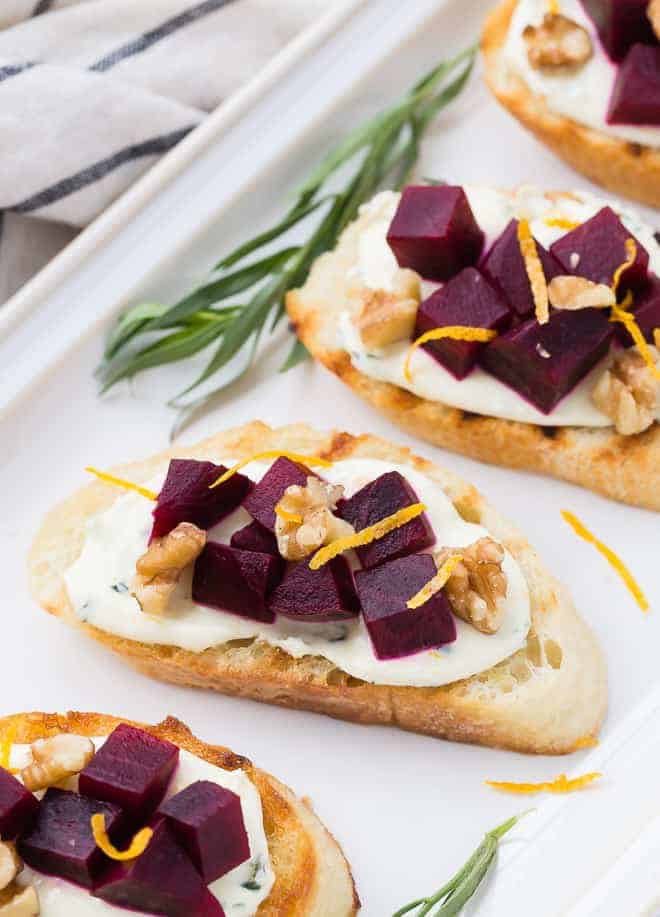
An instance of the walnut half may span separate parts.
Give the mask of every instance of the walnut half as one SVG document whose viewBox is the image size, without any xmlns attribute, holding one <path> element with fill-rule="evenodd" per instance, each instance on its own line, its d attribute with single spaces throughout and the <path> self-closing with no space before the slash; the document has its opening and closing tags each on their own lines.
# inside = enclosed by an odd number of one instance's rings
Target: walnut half
<svg viewBox="0 0 660 917">
<path fill-rule="evenodd" d="M 490 537 L 484 537 L 465 548 L 444 548 L 435 554 L 435 559 L 438 570 L 449 557 L 458 554 L 462 555 L 462 560 L 454 569 L 445 587 L 446 594 L 455 614 L 485 634 L 495 634 L 502 624 L 504 609 L 502 600 L 507 595 L 507 578 L 502 569 L 504 549 Z"/>
<path fill-rule="evenodd" d="M 660 383 L 655 377 L 650 367 L 636 349 L 630 348 L 616 355 L 610 368 L 603 373 L 592 392 L 592 401 L 599 410 L 612 420 L 618 433 L 625 435 L 633 435 L 643 432 L 651 426 L 657 417 L 660 397 Z M 649 346 L 649 350 L 658 366 L 660 354 L 655 347 Z"/>
<path fill-rule="evenodd" d="M 582 277 L 570 275 L 554 276 L 548 285 L 548 294 L 550 303 L 554 308 L 562 310 L 577 310 L 594 307 L 612 307 L 616 302 L 616 297 L 611 287 L 604 284 L 599 284 Z"/>
<path fill-rule="evenodd" d="M 167 535 L 153 540 L 145 553 L 136 562 L 136 575 L 132 581 L 131 591 L 145 613 L 155 615 L 161 614 L 165 609 L 184 569 L 195 561 L 205 547 L 207 536 L 205 531 L 190 523 L 182 522 Z"/>
<path fill-rule="evenodd" d="M 343 486 L 330 484 L 310 475 L 305 486 L 293 485 L 288 487 L 277 505 L 275 529 L 280 555 L 291 562 L 301 560 L 322 546 L 334 540 L 354 533 L 353 526 L 334 515 L 334 511 L 344 492 Z"/>
<path fill-rule="evenodd" d="M 527 47 L 528 60 L 534 69 L 550 71 L 554 73 L 569 72 L 582 66 L 593 56 L 593 46 L 591 38 L 587 30 L 574 21 L 560 13 L 546 13 L 540 26 L 528 25 L 523 32 L 523 38 Z"/>
<path fill-rule="evenodd" d="M 33 886 L 21 887 L 13 885 L 8 887 L 5 891 L 0 892 L 0 917 L 37 917 L 40 913 L 40 905 L 38 895 L 36 890 Z"/>
<path fill-rule="evenodd" d="M 660 0 L 650 0 L 650 1 L 647 7 L 647 16 L 651 24 L 656 37 L 660 38 Z"/>
<path fill-rule="evenodd" d="M 93 758 L 95 751 L 93 742 L 87 737 L 66 733 L 36 740 L 31 746 L 31 761 L 21 772 L 22 781 L 27 789 L 33 792 L 53 786 L 81 772 Z"/>
<path fill-rule="evenodd" d="M 362 308 L 356 320 L 356 326 L 364 346 L 370 349 L 384 347 L 403 340 L 409 340 L 413 334 L 420 300 L 420 278 L 413 270 L 401 269 L 396 274 L 393 292 L 364 288 L 361 292 Z"/>
</svg>

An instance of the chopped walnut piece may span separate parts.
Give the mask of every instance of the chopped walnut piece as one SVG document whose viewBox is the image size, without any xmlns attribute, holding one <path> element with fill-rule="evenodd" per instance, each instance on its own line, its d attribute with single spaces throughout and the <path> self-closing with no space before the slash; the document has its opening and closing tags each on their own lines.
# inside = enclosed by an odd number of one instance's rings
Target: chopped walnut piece
<svg viewBox="0 0 660 917">
<path fill-rule="evenodd" d="M 5 841 L 0 843 L 0 890 L 4 890 L 10 886 L 22 868 L 22 863 L 20 858 L 13 843 Z"/>
<path fill-rule="evenodd" d="M 553 278 L 548 285 L 548 292 L 550 303 L 554 308 L 562 310 L 576 310 L 594 307 L 610 307 L 616 303 L 616 297 L 611 287 L 604 284 L 599 284 L 582 277 L 570 275 L 561 275 Z"/>
<path fill-rule="evenodd" d="M 384 347 L 402 340 L 409 340 L 413 333 L 421 295 L 419 275 L 409 269 L 400 269 L 396 274 L 393 292 L 364 288 L 361 292 L 362 308 L 356 320 L 356 325 L 363 343 L 368 348 L 377 348 Z"/>
<path fill-rule="evenodd" d="M 647 9 L 647 16 L 651 24 L 656 37 L 660 39 L 660 0 L 650 0 Z"/>
<path fill-rule="evenodd" d="M 660 403 L 660 384 L 647 363 L 636 349 L 628 349 L 616 355 L 610 368 L 602 374 L 592 393 L 592 400 L 596 407 L 612 420 L 617 431 L 623 435 L 633 435 L 643 432 L 652 425 L 657 416 Z M 649 350 L 657 365 L 660 354 L 655 347 L 649 346 Z"/>
<path fill-rule="evenodd" d="M 38 895 L 36 890 L 33 886 L 29 886 L 21 888 L 16 885 L 12 885 L 0 893 L 0 917 L 37 917 L 40 913 L 40 907 Z"/>
<path fill-rule="evenodd" d="M 195 561 L 205 547 L 207 536 L 205 531 L 190 523 L 182 522 L 167 535 L 153 540 L 145 553 L 136 562 L 136 575 L 133 580 L 131 591 L 146 614 L 158 615 L 164 611 L 184 569 Z"/>
<path fill-rule="evenodd" d="M 32 761 L 21 772 L 22 781 L 27 789 L 34 792 L 56 785 L 82 771 L 92 759 L 95 753 L 94 744 L 89 738 L 72 734 L 63 733 L 52 737 L 36 740 L 31 746 Z"/>
<path fill-rule="evenodd" d="M 301 560 L 322 546 L 340 538 L 354 533 L 353 526 L 334 515 L 333 511 L 344 492 L 343 485 L 332 485 L 310 476 L 305 486 L 293 485 L 288 487 L 276 507 L 275 532 L 280 553 L 286 559 L 292 561 Z"/>
<path fill-rule="evenodd" d="M 504 612 L 502 600 L 507 594 L 507 575 L 501 570 L 505 552 L 502 547 L 490 537 L 484 537 L 465 548 L 444 548 L 435 554 L 436 564 L 439 570 L 450 556 L 458 554 L 462 555 L 462 560 L 454 569 L 445 587 L 445 591 L 455 614 L 482 632 L 488 634 L 495 634 L 501 626 Z"/>
<path fill-rule="evenodd" d="M 527 46 L 527 52 L 530 65 L 536 69 L 557 72 L 574 70 L 584 65 L 593 55 L 593 46 L 591 38 L 587 30 L 574 21 L 560 13 L 546 13 L 540 26 L 528 25 L 523 32 L 523 38 Z"/>
</svg>

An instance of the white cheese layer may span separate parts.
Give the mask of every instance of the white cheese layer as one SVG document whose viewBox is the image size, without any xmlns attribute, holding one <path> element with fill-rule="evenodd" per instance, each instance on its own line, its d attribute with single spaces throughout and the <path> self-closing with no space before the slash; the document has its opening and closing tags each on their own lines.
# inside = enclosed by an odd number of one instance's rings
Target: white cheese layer
<svg viewBox="0 0 660 917">
<path fill-rule="evenodd" d="M 228 917 L 252 917 L 269 894 L 275 880 L 271 865 L 266 836 L 264 830 L 260 795 L 254 785 L 243 770 L 226 771 L 199 758 L 181 749 L 178 767 L 165 798 L 174 795 L 196 781 L 203 780 L 213 782 L 230 790 L 240 797 L 243 816 L 250 847 L 250 858 L 208 887 L 219 901 Z M 133 914 L 143 913 L 114 906 L 92 896 L 88 890 L 61 879 L 39 873 L 26 866 L 18 878 L 21 885 L 34 885 L 39 895 L 41 917 L 111 917 L 121 912 Z M 21 768 L 30 761 L 29 745 L 14 745 L 11 754 L 11 768 Z M 105 738 L 93 738 L 97 750 L 105 743 Z"/>
<path fill-rule="evenodd" d="M 523 647 L 530 624 L 530 604 L 526 581 L 516 561 L 507 552 L 503 566 L 508 582 L 504 621 L 497 634 L 486 635 L 457 619 L 457 640 L 439 650 L 421 652 L 405 658 L 381 661 L 375 655 L 362 618 L 322 625 L 299 623 L 281 617 L 272 624 L 265 624 L 194 604 L 190 596 L 190 578 L 179 583 L 174 601 L 162 619 L 146 616 L 126 588 L 134 576 L 136 559 L 144 552 L 151 527 L 153 503 L 130 492 L 116 501 L 108 510 L 89 520 L 83 551 L 64 577 L 70 598 L 78 618 L 105 631 L 144 643 L 172 645 L 199 652 L 235 639 L 256 638 L 281 648 L 296 659 L 309 655 L 322 656 L 350 675 L 380 685 L 440 686 L 486 670 Z M 483 527 L 465 522 L 437 483 L 414 469 L 369 459 L 348 459 L 323 470 L 324 479 L 344 485 L 346 497 L 387 471 L 398 470 L 409 482 L 424 503 L 439 546 L 463 547 L 488 534 Z M 209 533 L 211 539 L 228 543 L 231 533 L 251 520 L 245 510 L 239 509 Z M 258 481 L 269 467 L 264 463 L 253 463 L 242 471 Z M 163 477 L 149 484 L 159 490 Z"/>
<path fill-rule="evenodd" d="M 477 366 L 461 382 L 420 347 L 415 351 L 410 363 L 411 381 L 404 376 L 404 365 L 409 346 L 407 341 L 369 352 L 363 344 L 347 309 L 340 318 L 339 345 L 348 352 L 355 367 L 372 379 L 392 383 L 421 397 L 475 413 L 539 425 L 603 427 L 611 426 L 611 420 L 595 408 L 591 400 L 591 392 L 611 358 L 606 356 L 549 414 L 544 414 L 516 392 Z M 660 275 L 660 247 L 653 236 L 653 230 L 628 208 L 586 192 L 577 192 L 558 197 L 527 185 L 514 192 L 477 186 L 464 186 L 476 220 L 486 235 L 486 248 L 498 237 L 512 218 L 528 218 L 534 237 L 547 249 L 567 230 L 546 224 L 545 219 L 558 217 L 574 222 L 585 222 L 606 205 L 610 205 L 649 253 L 651 271 Z M 357 244 L 357 260 L 349 276 L 374 289 L 392 290 L 397 262 L 385 238 L 399 201 L 399 195 L 393 192 L 383 192 L 362 208 L 360 216 L 366 222 Z M 439 285 L 423 282 L 423 297 L 428 296 Z"/>
<path fill-rule="evenodd" d="M 581 68 L 572 73 L 555 74 L 533 68 L 529 62 L 523 32 L 528 25 L 539 26 L 548 10 L 548 0 L 519 0 L 512 18 L 503 52 L 506 62 L 523 80 L 534 94 L 545 97 L 548 108 L 555 113 L 617 138 L 654 147 L 660 146 L 660 127 L 617 124 L 609 124 L 606 119 L 610 98 L 617 74 L 617 65 L 610 60 L 601 43 L 596 29 L 579 0 L 561 0 L 560 12 L 586 29 L 592 38 L 594 54 Z"/>
</svg>

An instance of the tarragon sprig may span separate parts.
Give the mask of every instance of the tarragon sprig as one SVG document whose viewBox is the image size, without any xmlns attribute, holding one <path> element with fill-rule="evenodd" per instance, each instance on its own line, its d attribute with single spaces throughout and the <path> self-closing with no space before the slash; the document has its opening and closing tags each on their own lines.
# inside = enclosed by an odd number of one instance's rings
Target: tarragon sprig
<svg viewBox="0 0 660 917">
<path fill-rule="evenodd" d="M 439 64 L 414 85 L 396 105 L 355 130 L 325 158 L 298 191 L 294 203 L 279 223 L 232 251 L 215 266 L 213 278 L 170 306 L 152 302 L 134 305 L 121 316 L 108 337 L 102 362 L 96 372 L 104 392 L 121 380 L 151 368 L 188 359 L 215 344 L 210 360 L 197 378 L 169 404 L 187 410 L 197 407 L 248 370 L 264 330 L 273 331 L 285 314 L 284 302 L 287 291 L 303 284 L 316 257 L 334 246 L 343 229 L 356 217 L 359 207 L 382 187 L 398 189 L 406 183 L 417 160 L 422 136 L 437 113 L 449 104 L 464 88 L 474 64 L 477 49 L 472 47 Z M 287 246 L 253 260 L 245 260 L 314 215 L 318 220 L 304 242 Z M 307 356 L 304 346 L 297 338 L 281 370 L 288 370 Z M 220 384 L 191 401 L 191 394 L 232 362 L 231 372 L 223 374 Z M 340 169 L 351 176 L 342 190 L 327 187 Z M 245 352 L 246 357 L 236 370 L 234 357 Z"/>
<path fill-rule="evenodd" d="M 414 911 L 414 917 L 424 917 L 429 914 L 433 917 L 452 917 L 458 915 L 477 890 L 487 873 L 496 855 L 501 838 L 513 828 L 526 813 L 511 818 L 496 828 L 486 833 L 482 842 L 465 864 L 446 884 L 431 896 L 413 901 L 396 911 L 393 917 L 401 917 Z"/>
</svg>

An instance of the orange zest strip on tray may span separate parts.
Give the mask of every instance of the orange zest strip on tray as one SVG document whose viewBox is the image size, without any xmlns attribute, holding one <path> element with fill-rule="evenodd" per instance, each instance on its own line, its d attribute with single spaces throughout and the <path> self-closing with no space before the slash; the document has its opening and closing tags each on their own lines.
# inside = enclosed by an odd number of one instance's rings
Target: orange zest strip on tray
<svg viewBox="0 0 660 917">
<path fill-rule="evenodd" d="M 582 789 L 601 777 L 602 773 L 592 772 L 569 780 L 565 774 L 560 774 L 554 781 L 535 783 L 521 783 L 511 782 L 485 781 L 488 786 L 506 792 L 517 794 L 535 794 L 541 792 L 566 793 Z"/>
<path fill-rule="evenodd" d="M 91 466 L 86 466 L 85 471 L 96 476 L 100 480 L 106 483 L 110 484 L 135 492 L 148 499 L 154 501 L 158 500 L 158 494 L 151 490 L 142 486 L 97 469 Z"/>
<path fill-rule="evenodd" d="M 278 505 L 276 505 L 275 510 L 275 514 L 286 522 L 289 522 L 295 524 L 303 524 L 303 518 L 301 515 L 289 512 L 285 510 Z"/>
<path fill-rule="evenodd" d="M 137 858 L 145 851 L 153 836 L 153 829 L 146 827 L 139 831 L 133 838 L 128 848 L 123 851 L 118 850 L 112 843 L 105 828 L 105 817 L 103 813 L 96 813 L 91 818 L 92 833 L 97 846 L 110 858 L 117 861 L 129 861 Z"/>
<path fill-rule="evenodd" d="M 637 247 L 632 237 L 625 240 L 625 245 L 627 256 L 625 261 L 617 267 L 613 275 L 612 288 L 615 294 L 617 293 L 621 278 L 625 270 L 633 265 L 637 256 Z"/>
<path fill-rule="evenodd" d="M 410 599 L 406 603 L 408 608 L 412 610 L 419 608 L 423 605 L 445 586 L 456 567 L 463 559 L 462 555 L 458 554 L 451 556 L 446 560 L 433 578 L 429 581 Z"/>
<path fill-rule="evenodd" d="M 413 354 L 420 346 L 431 341 L 446 339 L 473 342 L 487 343 L 497 336 L 497 332 L 494 330 L 470 326 L 462 326 L 448 326 L 436 328 L 424 333 L 411 344 L 404 363 L 404 376 L 408 382 L 412 381 L 410 369 L 410 362 Z"/>
<path fill-rule="evenodd" d="M 612 309 L 610 320 L 615 322 L 622 323 L 632 338 L 640 354 L 648 366 L 656 380 L 660 380 L 660 370 L 650 350 L 647 342 L 633 315 L 621 306 L 614 305 Z"/>
<path fill-rule="evenodd" d="M 594 736 L 589 735 L 585 735 L 577 739 L 573 747 L 573 750 L 576 751 L 581 749 L 597 747 L 599 744 L 599 740 Z"/>
<path fill-rule="evenodd" d="M 350 549 L 366 545 L 385 536 L 390 532 L 404 525 L 420 515 L 427 509 L 423 503 L 415 503 L 402 509 L 370 526 L 352 535 L 337 539 L 326 546 L 318 550 L 312 557 L 309 564 L 310 569 L 317 570 L 340 554 Z"/>
<path fill-rule="evenodd" d="M 561 217 L 546 217 L 543 222 L 547 226 L 553 228 L 557 228 L 569 231 L 579 227 L 582 223 Z"/>
<path fill-rule="evenodd" d="M 210 485 L 210 489 L 217 487 L 233 476 L 242 468 L 252 462 L 264 459 L 273 459 L 284 457 L 289 459 L 295 462 L 307 465 L 316 465 L 324 467 L 331 467 L 333 462 L 314 456 L 302 455 L 284 450 L 269 450 L 257 453 L 237 463 L 221 475 Z"/>
<path fill-rule="evenodd" d="M 621 559 L 606 545 L 591 532 L 586 527 L 574 514 L 566 510 L 562 510 L 561 514 L 564 519 L 573 529 L 576 534 L 595 547 L 605 558 L 618 574 L 635 599 L 640 608 L 645 612 L 649 610 L 649 604 L 643 592 L 630 571 Z"/>
<path fill-rule="evenodd" d="M 535 308 L 536 319 L 541 324 L 547 323 L 549 319 L 549 304 L 547 284 L 542 264 L 539 257 L 537 247 L 528 220 L 522 218 L 518 224 L 517 235 L 521 253 L 532 292 Z"/>
</svg>

